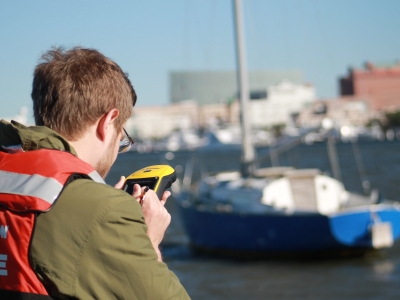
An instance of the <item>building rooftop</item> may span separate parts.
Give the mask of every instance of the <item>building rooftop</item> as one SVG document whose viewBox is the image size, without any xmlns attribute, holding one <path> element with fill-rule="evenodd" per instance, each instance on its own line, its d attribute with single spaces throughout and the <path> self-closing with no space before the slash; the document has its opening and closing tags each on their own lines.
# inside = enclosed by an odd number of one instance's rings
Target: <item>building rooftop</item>
<svg viewBox="0 0 400 300">
<path fill-rule="evenodd" d="M 363 67 L 357 68 L 350 67 L 350 73 L 354 72 L 359 73 L 365 73 L 377 71 L 389 71 L 396 70 L 394 71 L 400 70 L 400 60 L 395 60 L 391 61 L 385 61 L 375 62 L 367 61 L 364 65 Z"/>
</svg>

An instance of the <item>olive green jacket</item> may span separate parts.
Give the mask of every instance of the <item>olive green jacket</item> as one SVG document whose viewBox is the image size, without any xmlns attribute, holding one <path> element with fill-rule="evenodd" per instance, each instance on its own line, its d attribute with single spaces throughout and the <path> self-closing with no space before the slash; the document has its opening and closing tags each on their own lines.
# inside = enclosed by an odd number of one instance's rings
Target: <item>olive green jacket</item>
<svg viewBox="0 0 400 300">
<path fill-rule="evenodd" d="M 147 229 L 140 206 L 133 197 L 108 185 L 85 179 L 80 179 L 68 184 L 50 211 L 38 216 L 31 247 L 31 256 L 32 266 L 52 296 L 57 299 L 141 299 L 190 299 L 176 276 L 168 268 L 166 264 L 157 261 L 157 255 L 146 233 Z M 75 151 L 60 135 L 45 127 L 26 127 L 15 122 L 10 123 L 0 121 L 0 145 L 7 146 L 21 144 L 25 152 L 45 148 L 66 150 L 76 155 Z"/>
</svg>

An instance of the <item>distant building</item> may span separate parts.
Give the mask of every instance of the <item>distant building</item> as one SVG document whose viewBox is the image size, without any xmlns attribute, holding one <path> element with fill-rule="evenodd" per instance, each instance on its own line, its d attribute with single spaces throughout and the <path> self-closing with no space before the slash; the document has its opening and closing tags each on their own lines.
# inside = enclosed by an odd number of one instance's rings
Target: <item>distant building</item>
<svg viewBox="0 0 400 300">
<path fill-rule="evenodd" d="M 322 121 L 326 118 L 332 120 L 334 127 L 339 130 L 344 126 L 361 127 L 366 125 L 371 119 L 380 118 L 379 113 L 370 109 L 367 102 L 364 98 L 344 97 L 323 101 L 316 101 L 311 106 L 304 110 L 297 116 L 296 123 L 299 127 L 318 127 L 322 125 Z"/>
<path fill-rule="evenodd" d="M 170 103 L 176 103 L 190 99 L 195 100 L 199 105 L 228 103 L 238 96 L 238 92 L 236 72 L 232 71 L 176 71 L 169 74 L 170 88 Z M 283 80 L 288 80 L 296 84 L 302 83 L 302 73 L 298 71 L 271 71 L 267 72 L 257 71 L 249 71 L 249 86 L 251 97 L 255 99 L 260 98 L 265 98 L 265 92 L 268 87 L 278 84 Z"/>
<path fill-rule="evenodd" d="M 196 102 L 192 101 L 186 101 L 180 103 L 160 106 L 134 107 L 133 112 L 133 116 L 128 120 L 126 128 L 127 130 L 136 136 L 148 138 L 161 138 L 170 135 L 175 129 L 185 129 L 198 126 L 198 108 Z"/>
<path fill-rule="evenodd" d="M 277 84 L 267 88 L 267 98 L 256 100 L 250 100 L 250 108 L 251 122 L 254 127 L 268 127 L 281 124 L 288 124 L 291 120 L 292 115 L 297 114 L 303 109 L 311 105 L 316 99 L 316 94 L 314 86 L 309 84 L 295 84 L 287 80 L 285 80 Z"/>
<path fill-rule="evenodd" d="M 400 61 L 395 64 L 383 65 L 375 65 L 371 63 L 367 63 L 364 70 L 349 69 L 349 73 L 346 77 L 340 78 L 340 94 L 343 96 L 349 96 L 362 97 L 366 98 L 369 103 L 370 108 L 373 110 L 389 109 L 395 107 L 400 107 Z"/>
<path fill-rule="evenodd" d="M 236 97 L 229 103 L 215 103 L 199 105 L 196 101 L 192 100 L 184 101 L 162 106 L 138 107 L 133 108 L 134 114 L 127 124 L 127 130 L 134 133 L 139 136 L 146 137 L 161 138 L 170 135 L 173 131 L 178 129 L 182 130 L 191 128 L 206 127 L 212 127 L 219 124 L 239 124 L 240 120 L 240 103 Z M 257 99 L 250 100 L 249 107 L 249 117 L 253 128 L 263 128 L 281 124 L 286 124 L 290 121 L 293 114 L 297 114 L 306 107 L 311 105 L 316 99 L 315 90 L 313 86 L 308 84 L 294 84 L 286 79 L 278 84 L 270 86 L 264 90 L 259 90 Z"/>
<path fill-rule="evenodd" d="M 20 108 L 20 112 L 19 114 L 12 117 L 1 117 L 0 120 L 3 119 L 6 121 L 11 122 L 9 121 L 13 120 L 21 124 L 26 125 L 31 125 L 29 124 L 28 123 L 28 111 L 29 111 L 27 107 L 24 106 Z"/>
</svg>

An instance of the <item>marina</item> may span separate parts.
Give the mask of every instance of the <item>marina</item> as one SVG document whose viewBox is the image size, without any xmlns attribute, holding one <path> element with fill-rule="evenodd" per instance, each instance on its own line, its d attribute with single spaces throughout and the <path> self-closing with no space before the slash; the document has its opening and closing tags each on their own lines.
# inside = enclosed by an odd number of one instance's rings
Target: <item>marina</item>
<svg viewBox="0 0 400 300">
<path fill-rule="evenodd" d="M 333 131 L 334 123 L 328 116 L 321 120 L 321 129 L 326 131 L 329 159 L 334 178 L 321 174 L 320 169 L 310 169 L 280 168 L 276 166 L 277 152 L 270 149 L 269 154 L 275 153 L 272 168 L 260 168 L 260 159 L 256 158 L 251 131 L 254 122 L 250 114 L 250 94 L 246 53 L 246 43 L 241 0 L 235 0 L 233 4 L 234 12 L 237 61 L 237 78 L 240 108 L 241 148 L 240 166 L 233 172 L 225 172 L 205 175 L 195 187 L 183 183 L 183 190 L 176 195 L 183 226 L 189 238 L 191 246 L 199 251 L 226 256 L 250 256 L 251 258 L 268 255 L 308 255 L 312 257 L 324 255 L 328 252 L 335 255 L 346 253 L 363 253 L 371 250 L 391 247 L 400 235 L 400 208 L 398 203 L 383 198 L 372 192 L 363 196 L 350 193 L 343 187 Z"/>
<path fill-rule="evenodd" d="M 396 241 L 391 248 L 370 253 L 360 257 L 341 259 L 309 259 L 303 260 L 274 258 L 259 260 L 241 260 L 211 256 L 194 252 L 189 245 L 187 236 L 183 228 L 173 196 L 166 203 L 173 218 L 165 237 L 162 249 L 165 261 L 177 275 L 193 299 L 285 299 L 398 299 L 400 292 L 398 288 L 398 280 L 400 276 L 400 244 Z M 342 178 L 346 190 L 358 193 L 364 193 L 362 182 L 368 179 L 372 188 L 376 188 L 385 198 L 400 201 L 400 141 L 393 141 L 366 141 L 358 143 L 360 156 L 364 167 L 361 176 L 351 143 L 337 143 L 337 149 Z M 228 150 L 225 146 L 221 152 L 216 149 L 209 151 L 200 150 L 188 151 L 139 153 L 129 152 L 118 157 L 106 180 L 110 184 L 115 184 L 121 175 L 127 176 L 136 170 L 152 164 L 171 164 L 178 172 L 178 181 L 182 182 L 185 167 L 189 161 L 196 161 L 193 170 L 192 182 L 198 181 L 203 171 L 214 172 L 233 170 L 239 167 L 241 151 L 236 146 Z M 292 166 L 300 169 L 317 168 L 327 174 L 332 174 L 326 143 L 314 143 L 313 145 L 301 144 L 279 155 L 278 159 L 281 166 Z M 264 161 L 263 167 L 271 166 L 271 161 Z M 267 149 L 256 148 L 258 155 Z"/>
</svg>

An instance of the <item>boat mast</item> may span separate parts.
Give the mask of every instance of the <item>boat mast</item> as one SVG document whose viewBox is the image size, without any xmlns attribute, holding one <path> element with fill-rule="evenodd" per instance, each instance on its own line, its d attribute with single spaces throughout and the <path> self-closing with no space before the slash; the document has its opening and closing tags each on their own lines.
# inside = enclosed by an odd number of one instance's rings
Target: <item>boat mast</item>
<svg viewBox="0 0 400 300">
<path fill-rule="evenodd" d="M 235 13 L 236 46 L 237 66 L 237 78 L 239 90 L 241 118 L 242 144 L 242 175 L 246 177 L 251 174 L 253 164 L 255 157 L 255 153 L 250 136 L 251 126 L 248 115 L 249 92 L 248 81 L 248 76 L 246 56 L 245 39 L 242 8 L 242 0 L 233 0 L 233 4 Z"/>
</svg>

